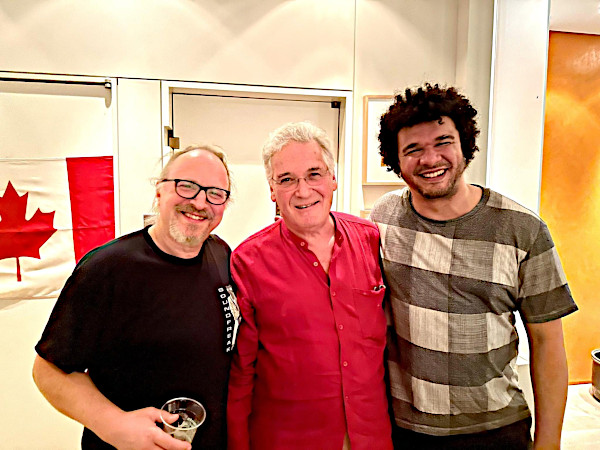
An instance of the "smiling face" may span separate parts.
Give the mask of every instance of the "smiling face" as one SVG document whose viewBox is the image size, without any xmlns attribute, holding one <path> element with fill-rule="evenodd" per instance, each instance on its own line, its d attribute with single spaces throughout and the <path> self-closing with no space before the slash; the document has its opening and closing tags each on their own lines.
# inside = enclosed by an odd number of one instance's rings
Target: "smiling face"
<svg viewBox="0 0 600 450">
<path fill-rule="evenodd" d="M 291 231 L 300 236 L 320 231 L 328 222 L 334 191 L 338 188 L 333 174 L 327 172 L 327 167 L 323 159 L 321 147 L 315 142 L 302 143 L 291 141 L 272 157 L 271 164 L 273 171 L 272 179 L 281 180 L 286 177 L 301 178 L 308 177 L 316 171 L 325 174 L 317 185 L 308 185 L 304 179 L 298 180 L 297 186 L 288 189 L 270 180 L 271 200 L 276 201 L 286 225 Z"/>
<path fill-rule="evenodd" d="M 204 241 L 222 220 L 225 205 L 214 205 L 207 202 L 205 191 L 201 191 L 195 199 L 184 199 L 177 194 L 174 181 L 158 183 L 156 194 L 158 210 L 158 216 L 153 235 L 158 246 L 166 252 L 176 256 L 188 257 L 199 252 Z M 194 150 L 178 157 L 171 165 L 165 178 L 189 180 L 206 187 L 216 187 L 229 190 L 226 168 L 217 156 L 207 151 L 199 150 Z"/>
<path fill-rule="evenodd" d="M 462 176 L 466 167 L 458 132 L 453 121 L 448 117 L 442 117 L 441 121 L 424 122 L 411 127 L 402 128 L 398 134 L 398 145 L 401 176 L 411 190 L 412 194 L 420 196 L 423 200 L 430 200 L 453 197 L 465 182 Z"/>
</svg>

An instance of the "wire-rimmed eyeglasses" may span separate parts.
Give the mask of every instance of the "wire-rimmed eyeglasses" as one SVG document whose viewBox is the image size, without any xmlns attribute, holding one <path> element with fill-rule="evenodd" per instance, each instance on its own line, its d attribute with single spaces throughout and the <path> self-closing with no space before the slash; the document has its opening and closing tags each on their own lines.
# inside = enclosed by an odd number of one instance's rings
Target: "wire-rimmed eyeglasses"
<svg viewBox="0 0 600 450">
<path fill-rule="evenodd" d="M 175 191 L 181 198 L 193 200 L 202 191 L 204 191 L 206 195 L 206 201 L 214 205 L 222 205 L 227 201 L 230 195 L 230 191 L 221 188 L 213 187 L 206 187 L 192 181 L 180 179 L 162 179 L 158 182 L 169 182 L 171 181 L 175 183 Z"/>
<path fill-rule="evenodd" d="M 313 169 L 304 177 L 296 177 L 288 175 L 283 176 L 277 179 L 273 178 L 271 179 L 279 186 L 285 190 L 289 190 L 297 188 L 301 179 L 305 181 L 309 186 L 317 186 L 323 183 L 324 179 L 329 172 L 329 169 Z"/>
</svg>

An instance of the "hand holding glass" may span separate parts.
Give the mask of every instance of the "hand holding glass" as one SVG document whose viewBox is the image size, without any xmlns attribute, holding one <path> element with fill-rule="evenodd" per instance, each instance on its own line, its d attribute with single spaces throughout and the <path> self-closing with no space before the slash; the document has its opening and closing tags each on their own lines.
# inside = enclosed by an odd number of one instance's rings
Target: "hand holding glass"
<svg viewBox="0 0 600 450">
<path fill-rule="evenodd" d="M 204 421 L 206 417 L 206 412 L 203 406 L 198 402 L 192 399 L 181 397 L 170 400 L 164 404 L 161 410 L 161 419 L 163 423 L 163 430 L 177 439 L 191 443 L 198 428 Z M 162 414 L 163 411 L 173 414 L 178 414 L 179 418 L 174 423 L 167 423 Z"/>
</svg>

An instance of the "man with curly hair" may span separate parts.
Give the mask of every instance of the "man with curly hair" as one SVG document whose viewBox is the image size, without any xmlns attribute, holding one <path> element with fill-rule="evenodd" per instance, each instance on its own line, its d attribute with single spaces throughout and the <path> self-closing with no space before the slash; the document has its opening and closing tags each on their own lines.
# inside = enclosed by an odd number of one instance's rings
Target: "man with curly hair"
<svg viewBox="0 0 600 450">
<path fill-rule="evenodd" d="M 531 349 L 531 371 L 535 404 L 534 448 L 559 448 L 567 389 L 567 366 L 563 340 L 561 318 L 577 309 L 572 297 L 547 226 L 538 216 L 515 202 L 487 188 L 467 183 L 463 173 L 477 151 L 476 138 L 479 133 L 475 119 L 477 112 L 466 98 L 454 89 L 427 84 L 396 96 L 394 103 L 381 118 L 380 152 L 386 165 L 405 181 L 407 188 L 386 194 L 375 203 L 371 217 L 380 230 L 384 269 L 388 285 L 393 329 L 389 336 L 388 363 L 391 404 L 395 421 L 394 448 L 445 449 L 449 448 L 524 449 L 531 447 L 531 414 L 518 383 L 516 366 L 518 337 L 515 325 L 515 311 L 519 312 L 525 324 Z"/>
</svg>

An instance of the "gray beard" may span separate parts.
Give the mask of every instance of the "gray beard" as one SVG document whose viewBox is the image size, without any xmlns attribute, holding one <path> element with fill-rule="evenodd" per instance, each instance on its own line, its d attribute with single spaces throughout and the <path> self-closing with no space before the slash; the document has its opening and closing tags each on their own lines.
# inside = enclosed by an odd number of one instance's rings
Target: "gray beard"
<svg viewBox="0 0 600 450">
<path fill-rule="evenodd" d="M 178 243 L 186 246 L 193 247 L 197 246 L 203 243 L 206 238 L 208 237 L 208 233 L 196 234 L 196 225 L 190 225 L 186 227 L 186 233 L 183 232 L 178 228 L 176 223 L 171 223 L 169 227 L 169 231 L 172 238 Z"/>
</svg>

